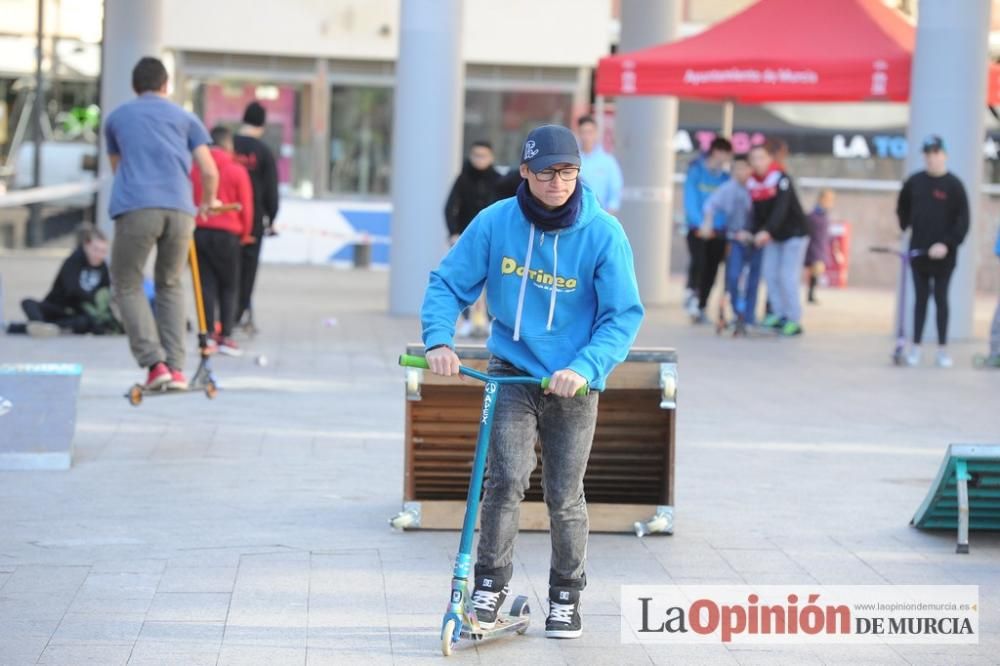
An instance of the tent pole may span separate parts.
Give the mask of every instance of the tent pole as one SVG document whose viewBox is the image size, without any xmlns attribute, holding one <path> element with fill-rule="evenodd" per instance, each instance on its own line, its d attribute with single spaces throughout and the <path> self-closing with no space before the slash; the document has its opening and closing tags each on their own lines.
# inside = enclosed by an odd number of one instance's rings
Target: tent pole
<svg viewBox="0 0 1000 666">
<path fill-rule="evenodd" d="M 731 139 L 733 131 L 734 113 L 734 106 L 732 100 L 728 100 L 723 103 L 722 112 L 722 122 L 720 135 L 728 139 Z"/>
</svg>

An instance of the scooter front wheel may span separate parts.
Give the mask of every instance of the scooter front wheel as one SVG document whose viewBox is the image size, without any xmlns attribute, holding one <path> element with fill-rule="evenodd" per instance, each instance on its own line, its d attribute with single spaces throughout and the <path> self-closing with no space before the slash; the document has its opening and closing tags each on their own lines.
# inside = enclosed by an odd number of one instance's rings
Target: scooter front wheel
<svg viewBox="0 0 1000 666">
<path fill-rule="evenodd" d="M 442 628 L 441 637 L 441 644 L 442 654 L 449 657 L 452 653 L 452 649 L 455 643 L 453 636 L 456 628 L 456 623 L 454 619 L 449 619 Z"/>
</svg>

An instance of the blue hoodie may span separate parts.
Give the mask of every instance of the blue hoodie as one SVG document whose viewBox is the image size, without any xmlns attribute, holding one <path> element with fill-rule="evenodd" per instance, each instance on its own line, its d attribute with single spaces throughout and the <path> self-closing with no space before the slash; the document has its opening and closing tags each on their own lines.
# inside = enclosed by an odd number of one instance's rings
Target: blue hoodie
<svg viewBox="0 0 1000 666">
<path fill-rule="evenodd" d="M 593 389 L 602 390 L 612 369 L 626 358 L 644 314 L 636 283 L 631 246 L 618 220 L 602 210 L 594 194 L 580 182 L 584 189 L 579 217 L 573 225 L 558 232 L 544 233 L 526 220 L 515 198 L 503 199 L 480 212 L 436 270 L 432 271 L 421 314 L 425 347 L 453 344 L 455 323 L 461 311 L 477 299 L 485 283 L 489 310 L 495 318 L 487 347 L 493 353 L 534 377 L 547 377 L 567 367 L 584 377 Z"/>
<path fill-rule="evenodd" d="M 730 178 L 730 174 L 724 170 L 713 171 L 708 168 L 705 162 L 705 157 L 701 156 L 692 161 L 688 167 L 684 189 L 684 205 L 686 221 L 689 229 L 696 229 L 701 226 L 703 219 L 703 212 L 706 201 L 716 189 Z M 725 215 L 718 211 L 713 222 L 713 228 L 718 231 L 726 230 L 726 222 Z"/>
</svg>

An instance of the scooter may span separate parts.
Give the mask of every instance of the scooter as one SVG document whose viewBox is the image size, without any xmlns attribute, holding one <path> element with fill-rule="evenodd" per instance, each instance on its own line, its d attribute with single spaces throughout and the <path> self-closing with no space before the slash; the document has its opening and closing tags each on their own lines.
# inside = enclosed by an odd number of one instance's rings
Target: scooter
<svg viewBox="0 0 1000 666">
<path fill-rule="evenodd" d="M 218 392 L 218 381 L 212 370 L 210 361 L 212 352 L 208 344 L 208 332 L 195 242 L 193 238 L 189 241 L 188 259 L 191 271 L 198 323 L 198 342 L 200 354 L 200 362 L 186 389 L 170 389 L 165 386 L 161 388 L 149 389 L 142 384 L 134 384 L 125 395 L 132 406 L 139 406 L 145 397 L 152 397 L 202 391 L 208 399 L 214 399 Z M 220 205 L 211 209 L 210 214 L 216 214 L 229 211 L 239 211 L 243 207 L 238 203 Z"/>
<path fill-rule="evenodd" d="M 926 254 L 926 250 L 911 250 L 903 251 L 896 248 L 885 246 L 874 246 L 869 248 L 872 253 L 891 254 L 896 255 L 900 260 L 900 274 L 898 295 L 897 330 L 897 335 L 892 357 L 893 364 L 897 366 L 906 365 L 905 355 L 906 339 L 904 322 L 907 285 L 909 278 L 909 270 L 912 259 Z"/>
<path fill-rule="evenodd" d="M 443 656 L 449 656 L 461 637 L 475 641 L 490 640 L 514 633 L 522 635 L 527 631 L 530 620 L 530 609 L 527 596 L 520 595 L 514 599 L 508 612 L 498 614 L 496 625 L 490 629 L 480 628 L 472 602 L 468 579 L 472 563 L 472 547 L 487 459 L 487 454 L 495 407 L 501 386 L 512 384 L 536 385 L 545 390 L 549 385 L 549 379 L 520 376 L 492 376 L 461 365 L 460 374 L 485 382 L 481 418 L 458 553 L 454 565 L 450 598 L 442 623 L 440 638 Z M 425 357 L 401 354 L 398 365 L 411 368 L 430 369 Z M 581 396 L 589 393 L 589 387 L 585 386 L 576 394 Z"/>
</svg>

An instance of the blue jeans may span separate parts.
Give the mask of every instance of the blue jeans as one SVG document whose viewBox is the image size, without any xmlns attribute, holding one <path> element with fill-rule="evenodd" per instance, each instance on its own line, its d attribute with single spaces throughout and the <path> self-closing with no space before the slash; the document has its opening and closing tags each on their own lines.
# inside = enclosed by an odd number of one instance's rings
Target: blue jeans
<svg viewBox="0 0 1000 666">
<path fill-rule="evenodd" d="M 756 306 L 763 253 L 752 245 L 734 241 L 729 243 L 730 251 L 726 264 L 726 272 L 725 276 L 726 290 L 730 297 L 730 301 L 734 311 L 738 315 L 742 316 L 744 322 L 750 325 L 756 324 Z M 744 287 L 740 289 L 740 281 L 745 271 L 747 275 Z"/>
<path fill-rule="evenodd" d="M 764 247 L 762 265 L 762 270 L 767 286 L 768 298 L 773 314 L 790 322 L 800 323 L 801 317 L 801 308 L 800 285 L 805 254 L 809 240 L 809 236 L 800 236 L 781 241 L 773 241 Z"/>
</svg>

